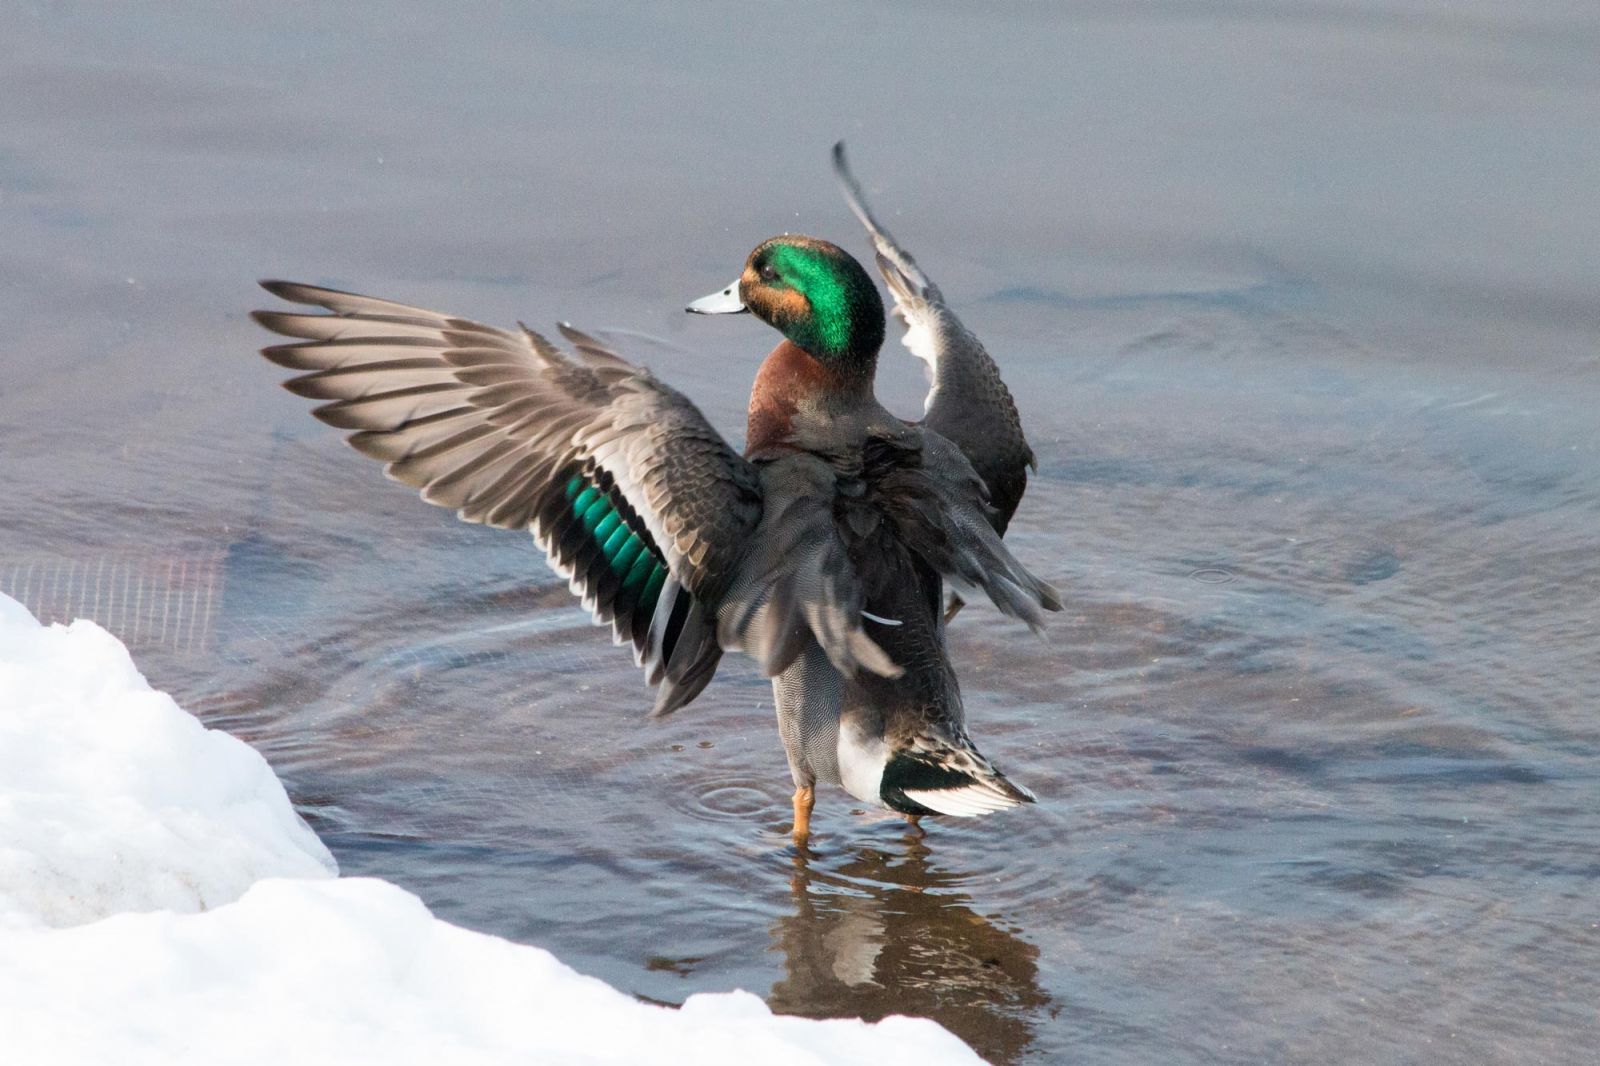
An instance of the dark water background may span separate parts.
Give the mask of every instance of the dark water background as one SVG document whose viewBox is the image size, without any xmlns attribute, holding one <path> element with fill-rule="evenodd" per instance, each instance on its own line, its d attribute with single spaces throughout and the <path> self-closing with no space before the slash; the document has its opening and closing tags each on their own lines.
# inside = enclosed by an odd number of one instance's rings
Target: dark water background
<svg viewBox="0 0 1600 1066">
<path fill-rule="evenodd" d="M 998 1062 L 1590 1062 L 1600 1038 L 1600 616 L 1600 11 L 1591 2 L 1197 2 L 1193 3 L 512 5 L 485 12 L 419 4 L 5 4 L 0 49 L 0 587 L 51 618 L 90 613 L 127 639 L 153 683 L 264 751 L 349 874 L 379 874 L 418 892 L 444 918 L 550 948 L 577 967 L 655 1001 L 741 985 L 800 1015 L 928 1013 Z M 254 277 L 285 276 L 355 288 L 485 319 L 636 329 L 671 341 L 637 350 L 738 440 L 745 389 L 773 336 L 753 320 L 687 320 L 681 304 L 726 282 L 758 238 L 799 229 L 866 250 L 829 177 L 825 152 L 842 135 L 879 210 L 1002 361 L 1042 463 L 1011 534 L 1017 554 L 1068 594 L 1047 645 L 987 611 L 968 610 L 952 633 L 976 736 L 1046 800 L 1036 809 L 933 828 L 922 842 L 835 792 L 821 798 L 816 855 L 786 849 L 788 782 L 765 684 L 733 661 L 697 705 L 660 724 L 626 656 L 589 625 L 524 538 L 462 525 L 391 483 L 311 418 L 256 355 Z M 920 408 L 920 374 L 897 345 L 886 351 L 880 390 L 904 414 Z"/>
</svg>

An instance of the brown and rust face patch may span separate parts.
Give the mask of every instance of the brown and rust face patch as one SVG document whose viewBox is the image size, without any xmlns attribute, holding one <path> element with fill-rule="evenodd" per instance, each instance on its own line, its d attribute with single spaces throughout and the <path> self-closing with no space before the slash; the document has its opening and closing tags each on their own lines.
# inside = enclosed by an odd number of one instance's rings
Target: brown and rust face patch
<svg viewBox="0 0 1600 1066">
<path fill-rule="evenodd" d="M 747 262 L 740 280 L 740 298 L 748 309 L 759 318 L 783 332 L 787 326 L 803 319 L 811 314 L 811 307 L 805 296 L 797 289 L 762 277 L 755 262 L 759 247 Z"/>
</svg>

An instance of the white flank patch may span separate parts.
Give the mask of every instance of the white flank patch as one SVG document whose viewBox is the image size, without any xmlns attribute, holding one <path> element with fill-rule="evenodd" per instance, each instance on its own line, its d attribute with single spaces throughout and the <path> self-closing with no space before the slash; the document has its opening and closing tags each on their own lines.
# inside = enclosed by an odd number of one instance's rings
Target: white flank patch
<svg viewBox="0 0 1600 1066">
<path fill-rule="evenodd" d="M 919 1066 L 981 1063 L 969 1047 L 932 1021 L 897 1016 L 875 1023 L 774 1016 L 758 997 L 742 992 L 692 995 L 678 1011 L 650 1005 L 570 969 L 545 950 L 466 930 L 434 918 L 418 898 L 380 879 L 337 878 L 327 849 L 295 814 L 281 784 L 258 753 L 224 732 L 206 729 L 164 694 L 151 690 L 118 640 L 89 621 L 43 628 L 16 602 L 0 594 L 0 1058 L 6 1063 L 95 1064 L 478 1064 L 845 1064 Z"/>
<path fill-rule="evenodd" d="M 881 794 L 882 777 L 889 755 L 888 748 L 882 738 L 871 736 L 850 725 L 841 724 L 836 748 L 842 786 L 855 798 L 876 807 L 885 807 Z"/>
</svg>

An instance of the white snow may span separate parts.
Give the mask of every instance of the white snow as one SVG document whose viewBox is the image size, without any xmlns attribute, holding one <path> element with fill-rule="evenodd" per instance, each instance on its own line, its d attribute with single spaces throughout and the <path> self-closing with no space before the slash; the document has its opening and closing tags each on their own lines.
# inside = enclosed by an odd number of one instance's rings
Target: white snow
<svg viewBox="0 0 1600 1066">
<path fill-rule="evenodd" d="M 433 917 L 418 898 L 383 880 L 336 877 L 332 856 L 294 812 L 278 779 L 257 752 L 225 733 L 206 729 L 164 694 L 151 690 L 118 640 L 90 622 L 42 628 L 19 604 L 0 594 L 0 1039 L 5 1063 L 459 1063 L 918 1064 L 979 1063 L 968 1046 L 930 1020 L 896 1017 L 871 1025 L 855 1020 L 813 1021 L 776 1016 L 755 996 L 742 992 L 695 995 L 679 1011 L 644 1004 L 594 978 L 578 975 L 545 950 L 462 929 Z"/>
<path fill-rule="evenodd" d="M 191 912 L 233 901 L 262 876 L 331 877 L 337 872 L 332 856 L 292 809 L 280 782 L 260 754 L 227 733 L 206 729 L 165 694 L 150 689 L 120 642 L 92 622 L 42 628 L 19 603 L 0 595 L 0 928 L 28 924 L 71 926 L 125 911 L 166 909 Z"/>
</svg>

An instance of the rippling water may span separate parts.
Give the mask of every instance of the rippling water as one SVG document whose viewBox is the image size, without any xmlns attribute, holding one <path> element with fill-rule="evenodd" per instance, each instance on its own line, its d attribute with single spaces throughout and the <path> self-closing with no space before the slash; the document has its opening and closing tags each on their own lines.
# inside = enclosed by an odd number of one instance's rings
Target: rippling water
<svg viewBox="0 0 1600 1066">
<path fill-rule="evenodd" d="M 1597 20 L 1587 4 L 1395 3 L 998 6 L 982 17 L 943 3 L 776 11 L 640 5 L 606 17 L 555 6 L 482 18 L 368 5 L 168 9 L 158 17 L 91 5 L 21 5 L 0 71 L 0 308 L 6 322 L 0 428 L 9 493 L 0 521 L 0 587 L 48 616 L 93 615 L 127 639 L 155 685 L 264 750 L 347 872 L 398 880 L 451 920 L 551 948 L 574 965 L 655 1001 L 741 985 L 793 1014 L 930 1014 L 998 1062 L 1585 1062 L 1600 1032 L 1599 779 L 1600 373 Z M 1017 554 L 1068 594 L 1048 642 L 974 608 L 951 631 L 976 736 L 1045 802 L 975 823 L 935 824 L 923 840 L 836 791 L 821 797 L 814 852 L 787 847 L 788 781 L 766 684 L 733 661 L 694 707 L 656 724 L 632 665 L 582 615 L 524 538 L 460 525 L 383 479 L 279 389 L 244 312 L 263 301 L 250 279 L 275 274 L 341 284 L 498 322 L 571 320 L 666 336 L 646 357 L 737 438 L 746 386 L 771 338 L 757 322 L 683 320 L 682 301 L 725 282 L 756 239 L 792 227 L 863 245 L 826 172 L 826 147 L 843 133 L 878 208 L 1003 361 L 1042 463 L 1010 535 Z M 920 403 L 916 370 L 897 348 L 886 352 L 880 389 L 906 414 Z"/>
</svg>

